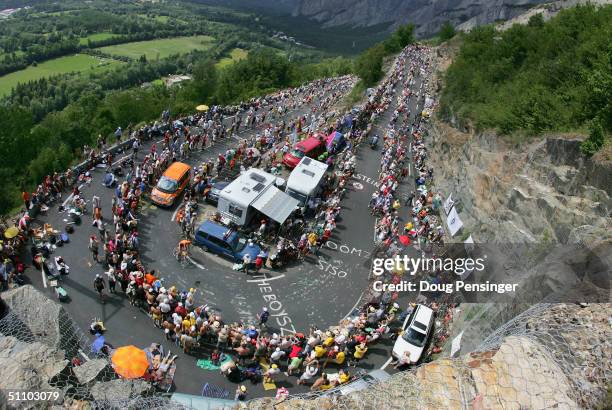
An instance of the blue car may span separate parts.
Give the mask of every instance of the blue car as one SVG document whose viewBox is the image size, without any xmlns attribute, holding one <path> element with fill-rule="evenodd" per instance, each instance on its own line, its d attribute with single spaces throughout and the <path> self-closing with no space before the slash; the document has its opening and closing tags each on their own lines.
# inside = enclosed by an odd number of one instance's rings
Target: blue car
<svg viewBox="0 0 612 410">
<path fill-rule="evenodd" d="M 252 262 L 254 262 L 257 256 L 261 252 L 261 248 L 255 244 L 249 245 L 247 239 L 243 237 L 238 233 L 222 225 L 210 221 L 206 221 L 199 226 L 195 236 L 194 244 L 201 247 L 206 251 L 209 251 L 232 259 L 233 261 L 241 263 L 245 254 L 249 254 Z"/>
</svg>

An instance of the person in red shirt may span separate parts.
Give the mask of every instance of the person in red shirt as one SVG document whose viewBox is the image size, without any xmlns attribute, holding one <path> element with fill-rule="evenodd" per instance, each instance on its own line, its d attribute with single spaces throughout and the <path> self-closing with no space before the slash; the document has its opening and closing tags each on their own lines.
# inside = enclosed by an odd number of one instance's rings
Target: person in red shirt
<svg viewBox="0 0 612 410">
<path fill-rule="evenodd" d="M 359 334 L 354 337 L 354 339 L 359 343 L 367 342 L 366 341 L 366 336 L 362 334 Z"/>
<path fill-rule="evenodd" d="M 326 243 L 329 239 L 331 236 L 331 230 L 329 229 L 325 229 L 322 236 L 322 243 Z"/>
<path fill-rule="evenodd" d="M 22 199 L 27 210 L 30 206 L 30 196 L 28 192 L 27 191 L 23 191 L 22 194 Z"/>
<path fill-rule="evenodd" d="M 255 262 L 255 266 L 257 271 L 258 271 L 262 268 L 264 261 L 265 256 L 261 253 L 257 255 Z"/>
<path fill-rule="evenodd" d="M 182 317 L 184 317 L 183 318 L 187 316 L 187 310 L 186 310 L 181 302 L 180 301 L 175 309 L 175 313 L 176 313 Z"/>
<path fill-rule="evenodd" d="M 289 359 L 290 358 L 298 357 L 302 350 L 302 348 L 299 344 L 295 343 L 291 346 L 291 351 L 289 355 Z"/>
<path fill-rule="evenodd" d="M 143 286 L 144 282 L 144 279 L 142 275 L 140 274 L 138 274 L 134 279 L 136 283 L 137 287 L 139 287 Z"/>
</svg>

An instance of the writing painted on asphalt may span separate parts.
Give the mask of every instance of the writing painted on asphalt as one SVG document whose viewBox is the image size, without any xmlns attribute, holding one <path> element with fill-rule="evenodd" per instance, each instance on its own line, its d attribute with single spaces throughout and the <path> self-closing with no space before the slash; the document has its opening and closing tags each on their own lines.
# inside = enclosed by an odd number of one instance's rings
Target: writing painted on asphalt
<svg viewBox="0 0 612 410">
<path fill-rule="evenodd" d="M 364 250 L 355 248 L 344 244 L 339 245 L 333 241 L 329 240 L 325 243 L 327 247 L 333 250 L 338 250 L 342 253 L 347 254 L 356 254 L 361 257 L 368 258 L 370 257 L 370 253 Z"/>
<path fill-rule="evenodd" d="M 322 271 L 330 274 L 333 276 L 337 276 L 340 278 L 344 278 L 348 275 L 346 271 L 341 270 L 340 266 L 336 266 L 332 263 L 328 262 L 322 258 L 318 258 L 318 268 Z M 332 262 L 338 264 L 342 263 L 338 259 Z"/>
<path fill-rule="evenodd" d="M 361 181 L 363 181 L 372 185 L 376 187 L 379 187 L 380 185 L 381 184 L 377 181 L 368 176 L 361 174 L 357 174 L 353 177 Z"/>
<path fill-rule="evenodd" d="M 265 275 L 259 275 L 257 276 L 253 276 L 254 279 L 249 281 L 257 284 L 270 312 L 270 318 L 274 319 L 280 328 L 281 336 L 284 336 L 288 334 L 295 334 L 296 330 L 293 324 L 293 321 L 284 308 L 282 304 L 278 299 L 277 295 L 273 292 L 273 288 Z"/>
</svg>

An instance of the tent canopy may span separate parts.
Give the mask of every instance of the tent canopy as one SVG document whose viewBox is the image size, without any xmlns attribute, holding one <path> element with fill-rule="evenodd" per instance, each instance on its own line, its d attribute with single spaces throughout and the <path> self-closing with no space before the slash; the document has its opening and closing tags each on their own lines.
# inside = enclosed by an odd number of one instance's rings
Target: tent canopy
<svg viewBox="0 0 612 410">
<path fill-rule="evenodd" d="M 298 200 L 297 200 L 274 186 L 270 186 L 265 190 L 263 194 L 252 203 L 253 207 L 272 219 L 282 224 L 299 204 Z"/>
</svg>

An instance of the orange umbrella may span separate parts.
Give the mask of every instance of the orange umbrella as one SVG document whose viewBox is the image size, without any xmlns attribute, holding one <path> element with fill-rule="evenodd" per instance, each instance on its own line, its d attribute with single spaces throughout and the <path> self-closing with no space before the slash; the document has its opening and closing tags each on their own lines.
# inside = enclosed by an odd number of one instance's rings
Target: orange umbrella
<svg viewBox="0 0 612 410">
<path fill-rule="evenodd" d="M 149 367 L 149 363 L 145 351 L 132 345 L 124 346 L 116 349 L 112 356 L 112 362 L 115 372 L 123 378 L 132 379 L 138 378 L 143 376 Z"/>
</svg>

